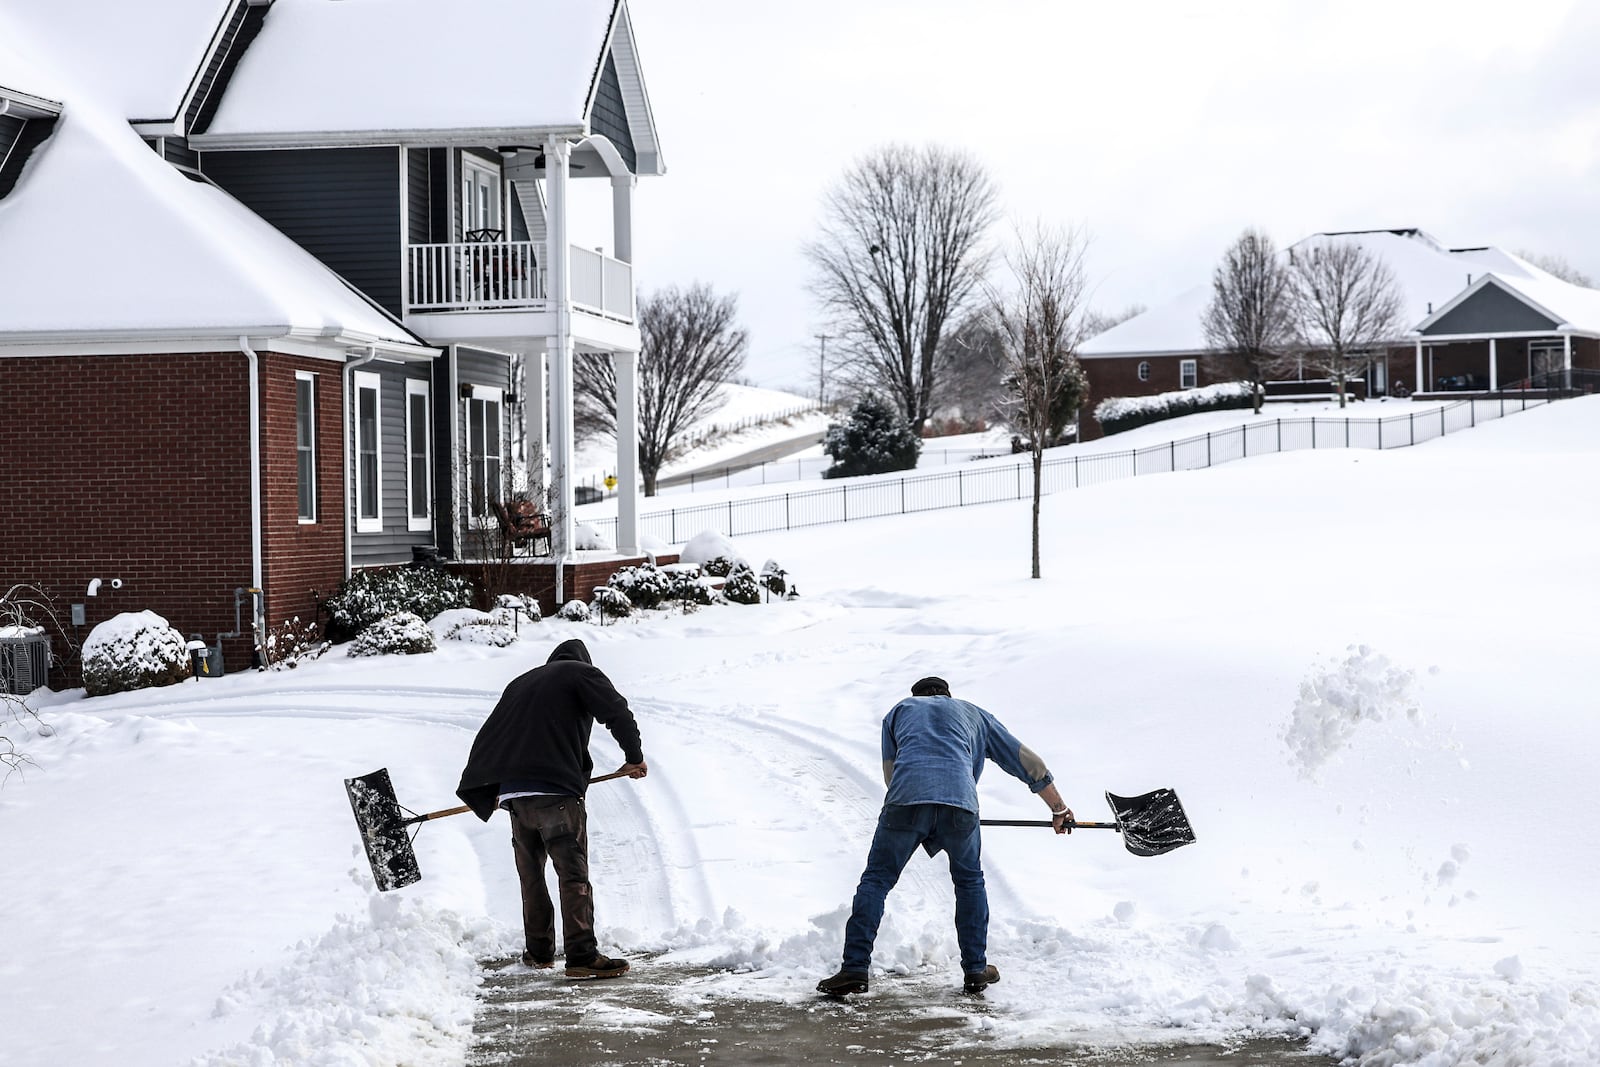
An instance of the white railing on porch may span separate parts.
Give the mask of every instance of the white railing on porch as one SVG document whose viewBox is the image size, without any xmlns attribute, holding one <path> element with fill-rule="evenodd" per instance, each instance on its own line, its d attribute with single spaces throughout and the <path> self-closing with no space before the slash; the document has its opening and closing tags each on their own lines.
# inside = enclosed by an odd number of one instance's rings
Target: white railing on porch
<svg viewBox="0 0 1600 1067">
<path fill-rule="evenodd" d="M 631 265 L 595 251 L 574 246 L 570 250 L 572 277 L 571 291 L 573 303 L 615 318 L 631 321 L 634 316 Z"/>
<path fill-rule="evenodd" d="M 461 311 L 542 308 L 548 299 L 544 243 L 527 241 L 490 241 L 413 244 L 408 246 L 407 311 Z M 626 322 L 634 319 L 632 265 L 585 248 L 570 248 L 572 303 Z"/>
</svg>

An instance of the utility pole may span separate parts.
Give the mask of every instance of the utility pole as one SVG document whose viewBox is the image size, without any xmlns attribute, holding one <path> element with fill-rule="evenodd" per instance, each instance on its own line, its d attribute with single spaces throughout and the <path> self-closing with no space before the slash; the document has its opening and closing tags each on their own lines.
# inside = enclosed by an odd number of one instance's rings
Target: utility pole
<svg viewBox="0 0 1600 1067">
<path fill-rule="evenodd" d="M 818 338 L 820 343 L 819 352 L 819 387 L 818 398 L 819 404 L 825 404 L 825 354 L 826 342 L 831 335 L 822 333 L 814 335 Z"/>
</svg>

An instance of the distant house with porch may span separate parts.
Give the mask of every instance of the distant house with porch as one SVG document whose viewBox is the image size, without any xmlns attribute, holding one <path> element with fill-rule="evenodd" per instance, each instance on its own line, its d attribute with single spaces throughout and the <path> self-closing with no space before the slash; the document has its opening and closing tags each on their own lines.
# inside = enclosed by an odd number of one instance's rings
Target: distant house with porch
<svg viewBox="0 0 1600 1067">
<path fill-rule="evenodd" d="M 636 362 L 640 341 L 634 310 L 632 207 L 636 178 L 664 172 L 626 1 L 574 4 L 553 0 L 391 0 L 378 4 L 299 0 L 153 0 L 135 5 L 58 0 L 0 12 L 0 405 L 0 453 L 8 459 L 7 520 L 0 524 L 0 587 L 37 582 L 63 604 L 82 604 L 78 635 L 118 610 L 155 609 L 185 633 L 226 634 L 229 664 L 247 660 L 252 632 L 310 613 L 355 568 L 403 564 L 423 555 L 469 561 L 496 532 L 495 508 L 521 466 L 547 510 L 554 594 L 581 595 L 573 514 L 572 363 L 575 351 L 609 355 L 618 367 L 619 559 L 637 552 Z M 573 247 L 568 231 L 574 180 L 603 180 L 613 222 L 609 248 Z M 510 451 L 516 436 L 529 442 L 526 458 Z M 500 58 L 484 58 L 486 32 Z"/>
<path fill-rule="evenodd" d="M 1410 396 L 1570 385 L 1572 370 L 1600 371 L 1600 291 L 1568 283 L 1510 253 L 1491 247 L 1448 248 L 1420 229 L 1401 229 L 1314 234 L 1281 253 L 1287 260 L 1327 241 L 1353 241 L 1381 259 L 1396 277 L 1408 330 L 1401 342 L 1371 356 L 1357 389 L 1368 396 Z M 1092 415 L 1093 405 L 1109 397 L 1146 395 L 1201 386 L 1217 381 L 1205 358 L 1210 352 L 1201 321 L 1213 294 L 1209 281 L 1087 340 L 1078 353 L 1090 383 L 1090 398 L 1081 421 L 1085 437 L 1099 436 Z M 1294 394 L 1292 384 L 1271 391 Z"/>
</svg>

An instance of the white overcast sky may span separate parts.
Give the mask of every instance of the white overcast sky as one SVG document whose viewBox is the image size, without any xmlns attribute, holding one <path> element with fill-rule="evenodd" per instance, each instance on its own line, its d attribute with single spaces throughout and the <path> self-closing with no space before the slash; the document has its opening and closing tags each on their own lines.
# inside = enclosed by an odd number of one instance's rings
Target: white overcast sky
<svg viewBox="0 0 1600 1067">
<path fill-rule="evenodd" d="M 635 260 L 642 289 L 701 281 L 737 294 L 751 342 L 747 372 L 758 384 L 815 389 L 817 338 L 825 323 L 811 296 L 801 247 L 815 230 L 823 192 L 853 160 L 886 141 L 933 142 L 974 152 L 995 178 L 1007 217 L 1084 227 L 1096 308 L 1154 305 L 1207 278 L 1217 257 L 1245 226 L 1263 226 L 1282 245 L 1321 230 L 1419 226 L 1451 246 L 1489 244 L 1556 254 L 1600 278 L 1600 6 L 1590 0 L 1341 0 L 1213 0 L 1205 3 L 1049 0 L 806 0 L 629 0 L 668 174 L 640 181 L 635 210 Z"/>
</svg>

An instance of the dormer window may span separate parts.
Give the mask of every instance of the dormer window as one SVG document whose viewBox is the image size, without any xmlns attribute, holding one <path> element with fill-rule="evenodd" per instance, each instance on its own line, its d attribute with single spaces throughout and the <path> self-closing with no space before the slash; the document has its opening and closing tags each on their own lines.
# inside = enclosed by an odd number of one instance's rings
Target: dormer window
<svg viewBox="0 0 1600 1067">
<path fill-rule="evenodd" d="M 463 153 L 461 174 L 462 178 L 461 205 L 462 233 L 467 240 L 496 239 L 503 235 L 501 216 L 502 179 L 498 165 Z"/>
</svg>

